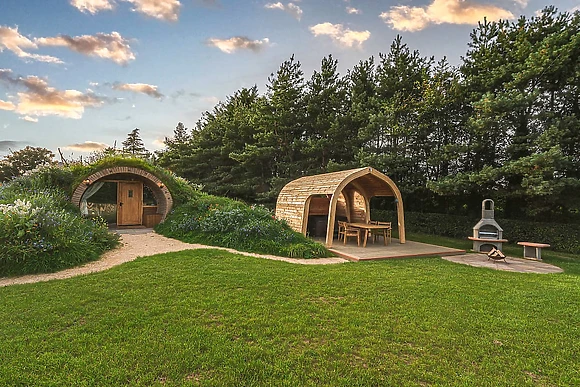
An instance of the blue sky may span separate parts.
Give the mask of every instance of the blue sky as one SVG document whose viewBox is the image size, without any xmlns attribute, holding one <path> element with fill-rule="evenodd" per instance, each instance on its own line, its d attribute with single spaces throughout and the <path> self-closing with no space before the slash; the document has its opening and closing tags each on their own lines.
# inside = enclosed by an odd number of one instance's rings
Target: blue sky
<svg viewBox="0 0 580 387">
<path fill-rule="evenodd" d="M 165 136 L 170 136 L 179 120 L 191 128 L 204 112 L 240 88 L 256 85 L 264 92 L 268 76 L 293 54 L 301 63 L 307 79 L 319 67 L 322 57 L 331 54 L 338 59 L 341 73 L 367 57 L 387 51 L 396 34 L 401 34 L 405 42 L 425 56 L 448 57 L 451 63 L 458 64 L 466 49 L 470 31 L 485 15 L 490 19 L 511 19 L 523 15 L 531 16 L 547 5 L 554 5 L 561 11 L 579 9 L 580 0 L 561 0 L 550 3 L 532 0 L 499 1 L 495 0 L 353 0 L 247 1 L 213 0 L 0 0 L 0 156 L 28 145 L 46 147 L 56 152 L 59 147 L 68 155 L 77 157 L 106 146 L 119 145 L 133 128 L 139 128 L 146 147 L 151 150 L 159 149 Z"/>
</svg>

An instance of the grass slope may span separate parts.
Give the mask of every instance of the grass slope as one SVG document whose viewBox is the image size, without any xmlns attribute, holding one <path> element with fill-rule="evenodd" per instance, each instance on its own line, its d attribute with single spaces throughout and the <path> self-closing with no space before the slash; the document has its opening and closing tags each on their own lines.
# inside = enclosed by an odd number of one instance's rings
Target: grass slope
<svg viewBox="0 0 580 387">
<path fill-rule="evenodd" d="M 211 385 L 228 386 L 251 385 L 322 385 L 343 386 L 366 385 L 580 385 L 580 307 L 580 276 L 566 274 L 550 275 L 519 274 L 468 267 L 433 258 L 397 260 L 327 266 L 302 266 L 204 250 L 166 254 L 143 258 L 102 273 L 60 281 L 0 288 L 0 385 Z"/>
</svg>

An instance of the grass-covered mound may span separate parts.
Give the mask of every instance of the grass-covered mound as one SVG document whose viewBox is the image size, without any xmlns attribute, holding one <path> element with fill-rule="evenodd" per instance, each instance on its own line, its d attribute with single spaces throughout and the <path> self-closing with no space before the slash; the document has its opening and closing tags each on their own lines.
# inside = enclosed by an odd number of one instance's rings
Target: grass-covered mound
<svg viewBox="0 0 580 387">
<path fill-rule="evenodd" d="M 131 157 L 121 155 L 105 157 L 91 164 L 78 164 L 72 165 L 69 169 L 72 175 L 72 181 L 70 182 L 71 192 L 86 178 L 91 175 L 106 168 L 119 167 L 132 167 L 140 169 L 150 173 L 160 179 L 171 193 L 175 207 L 188 201 L 195 196 L 199 188 L 168 170 L 153 164 L 147 160 Z"/>
<path fill-rule="evenodd" d="M 221 197 L 197 193 L 196 198 L 174 210 L 163 223 L 156 227 L 156 231 L 166 236 L 192 243 L 200 243 L 237 249 L 243 251 L 292 257 L 305 258 L 326 257 L 331 255 L 324 246 L 309 239 L 301 234 L 294 231 L 284 222 L 274 219 L 267 209 L 260 207 L 250 207 L 241 202 Z"/>
<path fill-rule="evenodd" d="M 97 218 L 93 220 L 82 218 L 77 208 L 70 203 L 66 194 L 62 189 L 47 184 L 47 176 L 56 176 L 45 171 L 40 171 L 32 175 L 18 178 L 7 184 L 0 187 L 0 276 L 5 276 L 56 271 L 96 259 L 105 251 L 115 246 L 118 242 L 118 235 L 108 233 L 107 224 Z"/>
</svg>

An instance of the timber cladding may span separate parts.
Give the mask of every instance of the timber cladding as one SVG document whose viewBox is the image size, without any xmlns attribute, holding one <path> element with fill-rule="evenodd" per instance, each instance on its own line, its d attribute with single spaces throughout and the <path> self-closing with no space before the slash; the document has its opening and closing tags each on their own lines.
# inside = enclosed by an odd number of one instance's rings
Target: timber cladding
<svg viewBox="0 0 580 387">
<path fill-rule="evenodd" d="M 309 215 L 328 215 L 326 245 L 331 247 L 334 227 L 336 217 L 345 218 L 350 222 L 368 222 L 370 218 L 370 199 L 375 196 L 394 196 L 397 200 L 397 208 L 399 235 L 400 242 L 405 244 L 404 214 L 402 197 L 399 190 L 395 184 L 389 177 L 370 167 L 361 168 L 310 176 L 301 177 L 287 184 L 281 191 L 278 197 L 276 207 L 276 218 L 284 220 L 296 231 L 306 234 Z"/>
<path fill-rule="evenodd" d="M 119 166 L 103 169 L 85 178 L 88 183 L 81 183 L 74 191 L 71 200 L 76 206 L 80 206 L 83 195 L 90 185 L 100 180 L 104 180 L 113 178 L 117 176 L 134 179 L 141 181 L 150 188 L 157 202 L 157 206 L 156 213 L 160 215 L 162 221 L 171 210 L 173 206 L 173 200 L 170 192 L 165 185 L 159 178 L 152 174 L 139 168 Z"/>
</svg>

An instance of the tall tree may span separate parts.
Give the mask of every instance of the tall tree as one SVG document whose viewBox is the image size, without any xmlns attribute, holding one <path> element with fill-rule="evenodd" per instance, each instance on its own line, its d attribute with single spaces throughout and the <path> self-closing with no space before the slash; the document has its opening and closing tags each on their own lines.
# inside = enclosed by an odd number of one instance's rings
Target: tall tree
<svg viewBox="0 0 580 387">
<path fill-rule="evenodd" d="M 315 71 L 307 83 L 306 100 L 307 115 L 305 129 L 305 145 L 304 154 L 305 158 L 304 169 L 310 173 L 325 172 L 330 161 L 336 165 L 348 165 L 352 163 L 354 153 L 352 145 L 358 136 L 357 129 L 347 123 L 347 110 L 349 106 L 348 93 L 348 82 L 346 78 L 342 78 L 337 70 L 338 61 L 330 55 L 322 59 L 320 71 Z"/>
<path fill-rule="evenodd" d="M 179 121 L 173 133 L 173 137 L 166 137 L 164 141 L 165 148 L 157 152 L 157 162 L 161 165 L 170 170 L 174 170 L 179 161 L 182 157 L 186 156 L 189 150 L 188 143 L 191 139 L 191 137 L 188 130 L 182 122 Z"/>
<path fill-rule="evenodd" d="M 396 179 L 401 189 L 406 192 L 412 192 L 416 188 L 425 186 L 426 180 L 426 158 L 424 143 L 427 135 L 427 131 L 420 131 L 417 110 L 420 105 L 423 94 L 423 87 L 428 76 L 431 60 L 420 56 L 419 51 L 411 51 L 407 45 L 402 42 L 401 36 L 397 36 L 388 53 L 379 55 L 380 61 L 376 69 L 376 95 L 377 113 L 371 117 L 370 132 L 366 134 L 368 139 L 359 155 L 359 162 L 363 164 L 374 165 Z"/>
<path fill-rule="evenodd" d="M 304 162 L 303 151 L 305 144 L 305 130 L 306 108 L 304 94 L 305 83 L 300 63 L 293 57 L 283 62 L 277 72 L 268 78 L 267 92 L 258 117 L 254 121 L 256 128 L 253 143 L 248 143 L 241 152 L 236 153 L 235 158 L 248 166 L 259 166 L 260 172 L 263 177 L 263 185 L 260 190 L 259 199 L 270 203 L 275 202 L 277 196 L 282 187 L 289 181 L 304 174 Z"/>
<path fill-rule="evenodd" d="M 522 17 L 514 23 L 502 22 L 483 22 L 473 32 L 469 50 L 460 71 L 464 74 L 468 100 L 472 107 L 468 128 L 470 137 L 465 159 L 469 161 L 462 172 L 433 184 L 436 191 L 443 194 L 470 192 L 473 199 L 471 207 L 485 194 L 501 200 L 500 207 L 508 217 L 545 217 L 558 213 L 563 216 L 572 209 L 578 209 L 579 203 L 572 194 L 578 185 L 578 150 L 568 144 L 580 141 L 577 109 L 579 88 L 578 74 L 580 50 L 579 14 L 559 13 L 552 7 L 547 7 L 540 15 L 529 19 Z"/>
<path fill-rule="evenodd" d="M 140 129 L 136 128 L 130 132 L 127 136 L 126 140 L 122 142 L 123 152 L 130 154 L 136 157 L 141 157 L 145 158 L 150 156 L 150 152 L 146 149 L 142 140 L 139 133 Z"/>
</svg>

